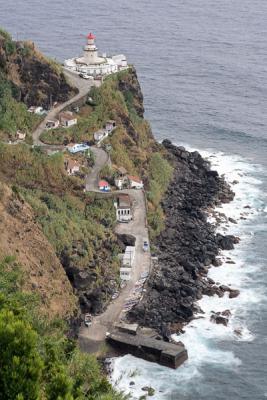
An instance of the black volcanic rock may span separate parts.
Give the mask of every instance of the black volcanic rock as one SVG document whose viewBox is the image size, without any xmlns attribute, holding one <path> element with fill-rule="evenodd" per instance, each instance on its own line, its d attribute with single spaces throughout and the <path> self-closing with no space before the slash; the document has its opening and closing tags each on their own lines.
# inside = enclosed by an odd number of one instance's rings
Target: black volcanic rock
<svg viewBox="0 0 267 400">
<path fill-rule="evenodd" d="M 215 229 L 207 220 L 207 210 L 223 202 L 229 202 L 234 198 L 234 194 L 227 183 L 216 172 L 211 170 L 209 162 L 203 159 L 198 152 L 188 152 L 182 147 L 176 147 L 168 140 L 164 140 L 163 144 L 169 153 L 169 158 L 174 167 L 174 175 L 162 203 L 162 207 L 166 217 L 165 228 L 156 240 L 156 246 L 158 250 L 158 266 L 153 271 L 148 281 L 146 294 L 141 302 L 128 313 L 129 320 L 138 322 L 142 325 L 154 328 L 161 332 L 165 323 L 183 323 L 191 320 L 195 309 L 194 302 L 200 299 L 203 294 L 211 296 L 216 294 L 222 298 L 224 291 L 211 280 L 207 280 L 208 265 L 217 265 L 221 262 L 217 259 L 220 249 L 231 249 L 238 239 L 231 235 L 223 236 L 215 233 Z"/>
</svg>

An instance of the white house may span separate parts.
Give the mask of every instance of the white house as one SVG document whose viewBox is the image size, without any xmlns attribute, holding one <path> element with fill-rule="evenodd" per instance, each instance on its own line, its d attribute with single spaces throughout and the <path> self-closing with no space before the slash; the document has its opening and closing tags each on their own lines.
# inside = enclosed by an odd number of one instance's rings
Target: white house
<svg viewBox="0 0 267 400">
<path fill-rule="evenodd" d="M 123 187 L 127 185 L 128 182 L 127 173 L 126 169 L 123 167 L 119 167 L 118 170 L 117 175 L 115 179 L 115 185 L 119 190 L 123 189 Z"/>
<path fill-rule="evenodd" d="M 127 246 L 123 255 L 122 260 L 122 267 L 130 268 L 134 266 L 133 265 L 135 257 L 135 246 Z"/>
<path fill-rule="evenodd" d="M 46 110 L 42 109 L 44 108 L 40 106 L 31 106 L 28 110 L 28 112 L 33 113 L 39 115 L 41 115 L 46 114 Z"/>
<path fill-rule="evenodd" d="M 119 194 L 117 200 L 114 204 L 114 205 L 116 209 L 116 217 L 118 222 L 129 222 L 133 219 L 132 208 L 132 203 L 129 195 L 127 194 Z"/>
<path fill-rule="evenodd" d="M 120 268 L 120 279 L 122 280 L 129 281 L 131 278 L 131 269 L 129 268 Z"/>
<path fill-rule="evenodd" d="M 77 119 L 73 114 L 71 111 L 64 111 L 59 114 L 59 118 L 60 122 L 63 127 L 70 127 L 77 124 Z"/>
<path fill-rule="evenodd" d="M 135 189 L 143 189 L 144 186 L 142 181 L 139 177 L 135 176 L 132 176 L 128 175 L 129 187 Z"/>
<path fill-rule="evenodd" d="M 26 136 L 26 133 L 22 132 L 18 130 L 16 133 L 16 136 L 18 140 L 25 140 Z"/>
<path fill-rule="evenodd" d="M 75 160 L 67 160 L 65 163 L 65 167 L 68 174 L 69 175 L 73 175 L 80 171 L 80 164 Z"/>
<path fill-rule="evenodd" d="M 60 123 L 61 122 L 57 119 L 52 119 L 54 120 L 48 120 L 46 123 L 46 129 L 55 129 L 59 127 Z"/>
<path fill-rule="evenodd" d="M 122 70 L 127 68 L 128 66 L 127 60 L 125 55 L 121 54 L 120 55 L 116 55 L 112 57 L 112 59 L 118 67 L 118 70 Z"/>
<path fill-rule="evenodd" d="M 110 134 L 116 127 L 116 121 L 112 120 L 110 120 L 106 122 L 105 126 L 105 130 Z"/>
<path fill-rule="evenodd" d="M 94 133 L 94 139 L 97 144 L 101 143 L 101 141 L 105 139 L 108 135 L 108 132 L 105 130 L 100 130 Z"/>
</svg>

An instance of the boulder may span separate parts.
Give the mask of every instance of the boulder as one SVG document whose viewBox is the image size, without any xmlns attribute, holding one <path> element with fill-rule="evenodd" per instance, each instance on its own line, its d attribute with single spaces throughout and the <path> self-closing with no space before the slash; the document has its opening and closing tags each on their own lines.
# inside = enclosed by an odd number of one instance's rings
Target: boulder
<svg viewBox="0 0 267 400">
<path fill-rule="evenodd" d="M 230 289 L 229 294 L 229 298 L 232 298 L 230 299 L 238 297 L 240 293 L 240 291 L 236 289 L 234 290 L 235 289 Z"/>
<path fill-rule="evenodd" d="M 219 314 L 221 313 L 216 313 L 212 314 L 210 319 L 212 323 L 213 322 L 217 324 L 221 324 L 225 326 L 227 326 L 229 321 L 229 319 L 221 315 Z"/>
</svg>

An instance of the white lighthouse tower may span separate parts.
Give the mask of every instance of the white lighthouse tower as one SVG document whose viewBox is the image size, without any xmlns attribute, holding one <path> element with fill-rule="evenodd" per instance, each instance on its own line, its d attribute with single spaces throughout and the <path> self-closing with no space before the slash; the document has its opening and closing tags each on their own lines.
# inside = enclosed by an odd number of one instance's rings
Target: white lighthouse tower
<svg viewBox="0 0 267 400">
<path fill-rule="evenodd" d="M 79 58 L 66 59 L 64 63 L 64 67 L 74 72 L 85 74 L 92 76 L 96 76 L 100 75 L 102 76 L 111 74 L 123 69 L 127 69 L 127 61 L 125 55 L 119 55 L 111 57 L 99 56 L 98 51 L 95 42 L 95 36 L 93 33 L 89 33 L 86 38 L 87 38 L 87 43 L 83 49 L 83 56 Z"/>
<path fill-rule="evenodd" d="M 95 44 L 95 35 L 92 33 L 90 33 L 87 37 L 87 45 L 84 46 L 84 53 L 83 62 L 88 65 L 91 65 L 100 64 L 106 61 L 102 58 L 104 57 L 98 57 L 98 49 Z"/>
</svg>

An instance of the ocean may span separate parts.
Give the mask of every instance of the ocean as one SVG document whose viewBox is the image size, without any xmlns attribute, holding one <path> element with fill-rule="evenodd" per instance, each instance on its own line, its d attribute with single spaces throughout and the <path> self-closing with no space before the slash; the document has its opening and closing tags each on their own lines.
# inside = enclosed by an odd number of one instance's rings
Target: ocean
<svg viewBox="0 0 267 400">
<path fill-rule="evenodd" d="M 237 220 L 238 224 L 224 223 L 217 229 L 238 235 L 242 240 L 233 251 L 222 253 L 223 265 L 218 268 L 211 268 L 209 277 L 238 289 L 242 292 L 236 299 L 204 297 L 199 303 L 205 314 L 204 318 L 195 320 L 189 324 L 184 335 L 179 337 L 188 349 L 189 359 L 183 366 L 175 371 L 128 356 L 114 360 L 114 369 L 111 379 L 116 388 L 129 392 L 135 400 L 146 393 L 141 388 L 148 385 L 155 389 L 155 395 L 149 398 L 160 400 L 262 400 L 267 398 L 267 310 L 267 262 L 267 215 L 266 198 L 267 176 L 267 3 L 262 0 L 201 0 L 154 0 L 129 2 L 125 0 L 89 2 L 85 0 L 70 1 L 0 0 L 0 25 L 12 33 L 15 39 L 33 39 L 43 52 L 60 61 L 80 54 L 87 33 L 91 31 L 96 34 L 98 48 L 103 52 L 127 55 L 128 60 L 136 66 L 145 99 L 146 117 L 151 123 L 154 135 L 159 140 L 167 138 L 190 149 L 198 149 L 229 182 L 239 181 L 232 187 L 236 194 L 234 202 L 217 210 Z M 232 315 L 228 327 L 210 323 L 210 311 L 222 311 L 230 308 Z M 229 256 L 236 264 L 228 264 Z"/>
</svg>

